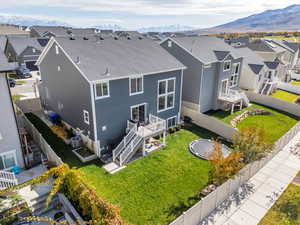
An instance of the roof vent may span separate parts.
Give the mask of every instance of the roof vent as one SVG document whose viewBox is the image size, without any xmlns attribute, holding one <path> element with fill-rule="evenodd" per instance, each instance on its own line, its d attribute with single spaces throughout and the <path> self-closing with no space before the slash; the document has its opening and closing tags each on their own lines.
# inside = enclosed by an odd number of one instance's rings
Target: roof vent
<svg viewBox="0 0 300 225">
<path fill-rule="evenodd" d="M 76 64 L 80 64 L 80 59 L 78 55 L 75 62 Z"/>
<path fill-rule="evenodd" d="M 102 75 L 101 73 L 101 76 L 109 76 L 110 75 L 109 70 L 107 67 L 105 71 Z"/>
<path fill-rule="evenodd" d="M 89 40 L 89 38 L 87 37 L 83 37 L 83 40 Z"/>
<path fill-rule="evenodd" d="M 144 39 L 142 37 L 138 37 L 139 41 L 140 40 Z"/>
<path fill-rule="evenodd" d="M 128 35 L 127 40 L 131 40 L 131 37 L 129 36 Z"/>
</svg>

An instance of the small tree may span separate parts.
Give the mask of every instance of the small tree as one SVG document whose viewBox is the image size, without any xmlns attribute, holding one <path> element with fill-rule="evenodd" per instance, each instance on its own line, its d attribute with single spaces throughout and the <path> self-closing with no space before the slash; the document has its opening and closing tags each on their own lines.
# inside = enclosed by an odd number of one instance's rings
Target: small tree
<svg viewBox="0 0 300 225">
<path fill-rule="evenodd" d="M 239 135 L 236 136 L 235 139 L 234 143 L 233 152 L 239 152 L 243 154 L 243 161 L 247 164 L 260 159 L 262 158 L 269 152 L 273 149 L 274 145 L 274 144 L 267 140 L 266 134 L 264 130 L 265 129 L 251 127 L 247 127 L 242 129 Z"/>
<path fill-rule="evenodd" d="M 242 153 L 238 152 L 234 152 L 229 155 L 229 156 L 225 158 L 222 151 L 222 144 L 217 141 L 214 141 L 214 151 L 209 155 L 209 159 L 213 164 L 213 171 L 212 169 L 213 176 L 213 180 L 220 184 L 224 183 L 227 180 L 233 177 L 244 165 L 242 161 Z"/>
</svg>

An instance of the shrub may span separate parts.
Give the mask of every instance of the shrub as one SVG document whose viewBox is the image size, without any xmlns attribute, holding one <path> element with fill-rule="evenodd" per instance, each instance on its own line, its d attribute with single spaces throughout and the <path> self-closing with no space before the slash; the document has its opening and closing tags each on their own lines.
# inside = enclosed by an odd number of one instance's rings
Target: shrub
<svg viewBox="0 0 300 225">
<path fill-rule="evenodd" d="M 237 135 L 234 142 L 233 149 L 234 152 L 239 152 L 243 154 L 243 161 L 247 164 L 260 159 L 262 158 L 269 152 L 273 149 L 274 145 L 269 141 L 267 139 L 264 129 L 251 127 L 241 129 L 241 133 Z"/>
<path fill-rule="evenodd" d="M 214 141 L 214 150 L 208 158 L 213 164 L 212 175 L 213 173 L 213 180 L 219 184 L 223 183 L 234 176 L 244 165 L 242 157 L 242 153 L 238 152 L 234 152 L 229 155 L 229 156 L 225 158 L 222 151 L 222 145 L 219 141 Z"/>
<path fill-rule="evenodd" d="M 69 138 L 69 134 L 65 127 L 65 126 L 54 125 L 50 127 L 53 133 L 54 133 L 59 137 L 63 139 L 67 139 Z"/>
<path fill-rule="evenodd" d="M 299 104 L 300 106 L 300 97 L 299 97 L 295 100 L 295 104 Z"/>
</svg>

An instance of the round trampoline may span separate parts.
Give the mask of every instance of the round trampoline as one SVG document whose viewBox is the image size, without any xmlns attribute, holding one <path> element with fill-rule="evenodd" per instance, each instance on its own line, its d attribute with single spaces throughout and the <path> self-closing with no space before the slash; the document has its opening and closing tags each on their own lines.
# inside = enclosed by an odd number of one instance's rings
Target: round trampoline
<svg viewBox="0 0 300 225">
<path fill-rule="evenodd" d="M 192 142 L 189 146 L 191 153 L 198 157 L 202 159 L 208 160 L 209 155 L 213 152 L 214 148 L 214 144 L 213 141 L 206 139 L 202 139 L 200 140 L 196 140 Z M 229 156 L 230 152 L 229 148 L 226 145 L 222 144 L 222 151 L 225 158 Z"/>
</svg>

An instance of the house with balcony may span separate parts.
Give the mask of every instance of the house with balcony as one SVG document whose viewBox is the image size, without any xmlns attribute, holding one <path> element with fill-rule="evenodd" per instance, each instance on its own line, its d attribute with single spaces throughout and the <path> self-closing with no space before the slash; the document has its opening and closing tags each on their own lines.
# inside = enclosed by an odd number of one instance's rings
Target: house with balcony
<svg viewBox="0 0 300 225">
<path fill-rule="evenodd" d="M 41 82 L 39 86 L 41 103 L 45 110 L 55 112 L 60 115 L 63 122 L 76 130 L 80 130 L 82 138 L 99 157 L 105 152 L 112 152 L 113 160 L 120 165 L 126 164 L 139 149 L 144 153 L 145 145 L 150 138 L 161 135 L 165 137 L 166 129 L 176 126 L 180 120 L 182 88 L 182 77 L 185 66 L 160 46 L 148 39 L 140 39 L 91 37 L 89 38 L 52 38 L 41 55 L 37 63 L 41 73 Z"/>
<path fill-rule="evenodd" d="M 276 40 L 266 39 L 259 39 L 251 42 L 246 46 L 264 59 L 264 61 L 271 62 L 277 62 L 279 63 L 277 69 L 278 73 L 277 76 L 279 80 L 280 81 L 285 82 L 289 82 L 291 78 L 291 70 L 293 67 L 295 54 L 293 52 L 287 45 L 283 46 L 283 42 L 281 42 Z"/>
<path fill-rule="evenodd" d="M 15 64 L 9 64 L 4 54 L 2 52 L 0 55 L 0 91 L 0 116 L 1 114 L 0 121 L 0 191 L 4 180 L 9 174 L 4 171 L 7 170 L 15 166 L 24 167 L 24 161 L 20 137 L 16 118 L 11 96 L 7 77 L 6 73 L 10 72 L 15 70 Z"/>
<path fill-rule="evenodd" d="M 243 62 L 243 57 L 236 53 L 236 49 L 227 44 L 219 38 L 207 36 L 200 36 L 196 37 L 179 37 L 167 38 L 159 44 L 188 68 L 184 70 L 183 83 L 183 90 L 182 99 L 183 105 L 203 113 L 211 110 L 226 109 L 231 109 L 232 113 L 236 105 L 240 108 L 249 103 L 247 98 L 244 93 L 239 91 L 239 86 L 241 70 Z"/>
</svg>

